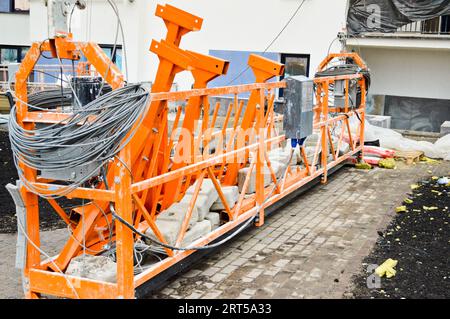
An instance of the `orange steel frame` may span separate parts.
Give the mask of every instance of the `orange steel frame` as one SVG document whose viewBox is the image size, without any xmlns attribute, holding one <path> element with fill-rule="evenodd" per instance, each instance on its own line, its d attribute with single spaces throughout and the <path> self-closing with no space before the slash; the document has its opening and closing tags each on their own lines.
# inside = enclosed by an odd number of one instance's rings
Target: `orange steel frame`
<svg viewBox="0 0 450 319">
<path fill-rule="evenodd" d="M 328 171 L 351 157 L 361 155 L 364 138 L 365 82 L 361 75 L 352 75 L 314 79 L 316 90 L 314 130 L 320 133 L 312 163 L 308 163 L 305 148 L 300 148 L 304 166 L 289 167 L 274 192 L 270 191 L 273 185 L 264 188 L 263 165 L 269 166 L 273 183 L 277 181 L 266 152 L 282 144 L 287 137 L 279 133 L 276 125 L 283 117 L 274 112 L 275 89 L 287 87 L 285 82 L 266 82 L 270 79 L 283 74 L 285 66 L 256 55 L 250 55 L 249 64 L 255 75 L 256 83 L 218 88 L 206 88 L 207 82 L 227 72 L 228 62 L 212 57 L 179 49 L 182 35 L 201 29 L 202 19 L 169 5 L 157 5 L 156 15 L 164 20 L 167 27 L 166 40 L 152 42 L 150 50 L 158 55 L 160 61 L 146 116 L 133 138 L 109 165 L 107 177 L 111 190 L 102 184 L 95 189 L 79 187 L 65 197 L 90 200 L 89 204 L 73 209 L 72 214 L 84 214 L 84 225 L 71 219 L 54 199 L 49 201 L 51 205 L 72 230 L 73 234 L 58 255 L 49 260 L 42 260 L 39 251 L 29 242 L 27 246 L 27 260 L 24 273 L 27 283 L 26 298 L 39 298 L 41 294 L 72 298 L 134 298 L 136 288 L 196 252 L 166 249 L 167 257 L 138 275 L 133 272 L 133 246 L 137 236 L 120 222 L 115 221 L 114 234 L 117 250 L 117 284 L 63 275 L 60 270 L 64 271 L 73 258 L 83 253 L 79 243 L 85 238 L 89 253 L 100 250 L 109 240 L 104 217 L 100 210 L 105 210 L 110 223 L 109 202 L 114 203 L 117 214 L 141 231 L 151 228 L 161 242 L 167 243 L 155 222 L 157 215 L 173 203 L 181 199 L 189 186 L 198 181 L 197 185 L 175 245 L 181 246 L 202 181 L 207 177 L 212 180 L 225 207 L 226 223 L 194 242 L 193 246 L 203 246 L 226 234 L 257 214 L 256 226 L 264 225 L 264 209 L 318 177 L 326 183 Z M 68 36 L 33 44 L 21 65 L 16 77 L 18 120 L 23 127 L 31 129 L 38 123 L 58 123 L 67 117 L 68 113 L 29 111 L 27 104 L 27 80 L 42 52 L 46 51 L 61 59 L 79 60 L 81 54 L 114 89 L 124 86 L 124 77 L 97 44 L 75 42 L 69 33 Z M 195 153 L 185 163 L 174 163 L 170 153 L 177 148 L 176 130 L 180 127 L 188 129 L 198 145 L 205 145 L 220 134 L 234 136 L 241 130 L 252 128 L 256 134 L 248 137 L 244 145 L 236 145 L 231 137 L 225 145 L 206 157 Z M 345 80 L 347 84 L 353 79 L 358 81 L 361 88 L 361 104 L 355 109 L 350 109 L 348 94 L 344 106 L 329 107 L 329 85 L 337 80 Z M 40 248 L 38 196 L 22 187 L 21 192 L 26 208 L 26 227 L 29 239 Z M 253 154 L 242 192 L 235 207 L 228 207 L 219 185 L 236 185 L 238 171 L 244 165 Z M 66 186 L 39 178 L 36 171 L 21 163 L 26 179 L 50 195 L 55 189 L 64 190 Z M 195 80 L 193 91 L 169 92 L 175 76 L 180 71 L 191 71 Z M 216 125 L 220 104 L 209 106 L 209 97 L 232 94 L 235 98 L 228 106 L 224 122 Z M 168 126 L 168 102 L 181 102 L 186 105 L 184 120 L 180 119 L 183 106 L 178 107 L 172 130 Z M 320 66 L 322 70 L 331 60 L 350 58 L 364 68 L 364 63 L 354 52 L 329 55 Z M 244 197 L 253 170 L 256 170 L 256 194 Z M 356 112 L 360 114 L 361 122 L 356 132 L 350 130 L 349 118 L 354 117 Z M 340 129 L 337 149 L 331 142 L 331 129 Z M 344 140 L 349 141 L 351 151 L 342 155 L 338 152 Z M 251 93 L 246 108 L 237 96 L 244 93 Z M 246 161 L 239 163 L 231 160 L 242 155 Z M 338 116 L 330 117 L 329 112 L 340 112 Z M 198 120 L 202 120 L 202 125 L 198 128 Z"/>
</svg>

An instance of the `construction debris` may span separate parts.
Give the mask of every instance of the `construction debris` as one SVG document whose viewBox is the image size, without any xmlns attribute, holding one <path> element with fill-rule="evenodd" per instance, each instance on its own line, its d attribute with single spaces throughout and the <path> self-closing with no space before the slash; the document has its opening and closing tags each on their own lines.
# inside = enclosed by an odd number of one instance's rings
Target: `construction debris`
<svg viewBox="0 0 450 319">
<path fill-rule="evenodd" d="M 365 162 L 361 162 L 363 163 L 358 163 L 354 166 L 358 169 L 368 170 L 372 169 L 372 166 L 369 164 Z"/>
<path fill-rule="evenodd" d="M 68 275 L 96 280 L 99 281 L 104 281 L 114 283 L 116 282 L 116 277 L 117 265 L 110 258 L 102 256 L 94 256 L 86 254 L 87 255 L 81 255 L 72 259 L 69 265 L 65 274 Z"/>
<path fill-rule="evenodd" d="M 378 166 L 382 168 L 391 169 L 395 169 L 396 167 L 396 161 L 392 158 L 387 158 L 379 161 Z"/>
<path fill-rule="evenodd" d="M 402 213 L 407 211 L 406 206 L 398 206 L 400 207 L 396 207 L 396 210 L 395 208 L 396 213 Z"/>
<path fill-rule="evenodd" d="M 398 261 L 393 259 L 389 258 L 381 265 L 375 269 L 375 273 L 380 277 L 386 276 L 386 278 L 391 278 L 396 275 L 396 270 L 394 269 L 398 263 Z"/>
</svg>

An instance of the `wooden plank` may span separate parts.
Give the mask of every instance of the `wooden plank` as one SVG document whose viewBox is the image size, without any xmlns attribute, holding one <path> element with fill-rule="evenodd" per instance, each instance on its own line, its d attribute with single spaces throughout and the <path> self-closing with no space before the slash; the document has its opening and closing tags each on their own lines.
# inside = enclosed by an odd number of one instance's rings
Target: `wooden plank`
<svg viewBox="0 0 450 319">
<path fill-rule="evenodd" d="M 420 151 L 396 151 L 394 155 L 394 158 L 399 159 L 404 159 L 407 165 L 410 165 L 414 163 L 415 162 L 419 162 L 422 155 L 424 155 L 424 152 Z"/>
</svg>

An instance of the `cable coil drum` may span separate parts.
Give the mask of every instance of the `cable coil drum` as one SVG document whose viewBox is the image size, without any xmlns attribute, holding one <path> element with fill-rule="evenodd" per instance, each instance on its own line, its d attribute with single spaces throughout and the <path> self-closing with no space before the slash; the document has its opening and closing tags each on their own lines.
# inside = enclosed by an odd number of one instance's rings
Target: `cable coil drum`
<svg viewBox="0 0 450 319">
<path fill-rule="evenodd" d="M 133 84 L 113 91 L 102 96 L 89 103 L 82 108 L 75 109 L 65 120 L 55 124 L 39 126 L 32 130 L 22 129 L 17 120 L 17 106 L 12 107 L 9 123 L 11 146 L 15 163 L 21 180 L 28 190 L 45 197 L 37 187 L 30 184 L 23 175 L 23 171 L 19 166 L 19 160 L 29 167 L 37 170 L 42 177 L 71 182 L 67 191 L 60 193 L 56 192 L 49 197 L 53 198 L 66 195 L 72 189 L 78 187 L 93 177 L 99 175 L 99 170 L 109 162 L 133 137 L 140 123 L 145 116 L 150 96 L 149 92 L 139 84 Z"/>
</svg>

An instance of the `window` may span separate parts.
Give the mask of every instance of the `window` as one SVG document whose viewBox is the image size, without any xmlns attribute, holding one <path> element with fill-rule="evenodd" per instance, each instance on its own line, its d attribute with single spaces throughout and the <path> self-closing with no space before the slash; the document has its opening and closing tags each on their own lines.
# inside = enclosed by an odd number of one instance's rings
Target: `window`
<svg viewBox="0 0 450 319">
<path fill-rule="evenodd" d="M 445 15 L 431 19 L 423 21 L 422 26 L 422 33 L 437 34 L 446 34 L 450 33 L 450 15 Z"/>
<path fill-rule="evenodd" d="M 207 84 L 209 88 L 226 86 L 246 84 L 255 82 L 255 77 L 252 71 L 248 66 L 248 61 L 250 54 L 255 54 L 277 62 L 278 62 L 280 58 L 278 53 L 272 52 L 239 51 L 225 50 L 209 50 L 209 55 L 228 61 L 230 62 L 227 74 L 216 78 Z M 251 94 L 247 92 L 245 93 L 239 94 L 239 97 L 246 98 Z M 275 78 L 268 81 L 271 82 L 278 80 Z"/>
<path fill-rule="evenodd" d="M 117 65 L 117 66 L 121 71 L 122 67 L 122 47 L 121 45 L 117 45 L 116 47 L 116 51 L 114 55 L 113 54 L 114 45 L 100 45 L 100 46 L 106 54 L 112 61 L 113 63 Z"/>
<path fill-rule="evenodd" d="M 15 12 L 20 11 L 29 11 L 30 9 L 30 1 L 28 0 L 14 0 L 14 10 Z"/>
<path fill-rule="evenodd" d="M 30 9 L 30 0 L 0 0 L 0 13 L 19 13 L 23 12 L 24 13 L 28 13 Z"/>
<path fill-rule="evenodd" d="M 385 96 L 384 115 L 391 116 L 391 128 L 396 129 L 417 131 L 436 132 L 440 132 L 440 127 L 444 121 L 450 120 L 450 100 L 408 97 L 398 96 Z"/>
<path fill-rule="evenodd" d="M 0 64 L 19 63 L 22 61 L 29 49 L 28 47 L 10 46 L 1 46 L 0 44 Z"/>
<path fill-rule="evenodd" d="M 281 54 L 281 63 L 285 65 L 285 74 L 281 78 L 282 81 L 285 77 L 301 75 L 309 77 L 310 55 L 302 54 Z M 284 91 L 283 89 L 279 89 L 279 97 L 283 97 Z"/>
</svg>

